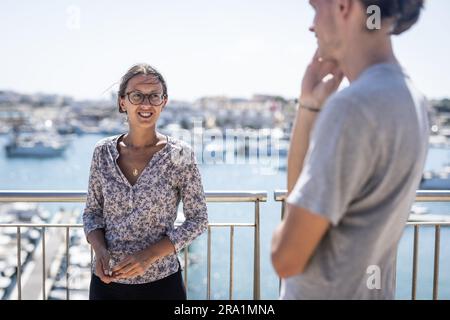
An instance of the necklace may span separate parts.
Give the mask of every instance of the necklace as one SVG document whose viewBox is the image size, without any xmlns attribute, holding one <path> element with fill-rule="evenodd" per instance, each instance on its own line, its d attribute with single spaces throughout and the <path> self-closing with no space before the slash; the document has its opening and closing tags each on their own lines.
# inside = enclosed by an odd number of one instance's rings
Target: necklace
<svg viewBox="0 0 450 320">
<path fill-rule="evenodd" d="M 121 140 L 126 146 L 132 149 L 142 149 L 150 147 L 156 146 L 156 145 L 158 141 L 155 143 L 151 143 L 143 146 L 137 147 L 134 145 L 130 143 L 125 143 L 125 138 Z M 132 171 L 132 175 L 135 177 L 137 177 L 139 175 L 139 171 L 135 166 Z"/>
</svg>

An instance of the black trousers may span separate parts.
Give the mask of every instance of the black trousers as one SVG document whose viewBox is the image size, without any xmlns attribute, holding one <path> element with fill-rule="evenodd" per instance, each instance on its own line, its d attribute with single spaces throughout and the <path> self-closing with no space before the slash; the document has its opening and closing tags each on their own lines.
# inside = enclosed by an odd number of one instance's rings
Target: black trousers
<svg viewBox="0 0 450 320">
<path fill-rule="evenodd" d="M 89 300 L 186 300 L 186 293 L 181 273 L 181 269 L 179 271 L 165 278 L 153 282 L 142 284 L 129 284 L 111 283 L 107 284 L 101 281 L 99 277 L 93 274 L 91 279 L 89 295 Z"/>
</svg>

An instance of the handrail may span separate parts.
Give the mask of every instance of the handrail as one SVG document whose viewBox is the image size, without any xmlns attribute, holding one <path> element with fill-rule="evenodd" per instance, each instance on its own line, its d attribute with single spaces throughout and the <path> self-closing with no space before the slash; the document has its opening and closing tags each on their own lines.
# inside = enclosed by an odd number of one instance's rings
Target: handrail
<svg viewBox="0 0 450 320">
<path fill-rule="evenodd" d="M 434 254 L 433 287 L 433 291 L 432 296 L 433 300 L 438 300 L 439 278 L 440 250 L 441 234 L 441 227 L 450 227 L 450 221 L 446 220 L 447 221 L 413 221 L 409 220 L 406 224 L 414 227 L 413 257 L 411 299 L 415 301 L 417 294 L 417 285 L 418 263 L 419 237 L 419 231 L 420 227 L 431 226 L 435 227 Z M 450 190 L 417 190 L 415 201 L 418 202 L 450 202 Z M 282 202 L 281 212 L 281 216 L 283 219 L 286 207 L 287 190 L 275 190 L 274 195 L 274 200 L 277 201 Z"/>
<path fill-rule="evenodd" d="M 260 299 L 260 202 L 267 202 L 267 191 L 209 191 L 204 193 L 207 202 L 223 203 L 254 202 L 254 223 L 208 223 L 208 262 L 207 298 L 210 299 L 211 251 L 211 228 L 215 227 L 219 228 L 226 227 L 230 228 L 230 255 L 233 255 L 233 248 L 234 232 L 235 228 L 244 227 L 249 227 L 254 228 L 254 252 L 253 297 L 256 301 Z M 86 201 L 87 192 L 78 190 L 66 190 L 62 191 L 54 190 L 0 190 L 0 203 L 25 202 L 41 203 L 45 202 L 70 203 Z M 45 237 L 45 228 L 66 228 L 66 258 L 69 262 L 69 232 L 71 228 L 82 228 L 83 224 L 67 223 L 2 223 L 0 227 L 13 227 L 17 228 L 17 248 L 18 254 L 17 261 L 17 280 L 18 298 L 21 299 L 22 288 L 21 279 L 22 264 L 21 259 L 21 228 L 30 228 L 28 227 L 42 228 L 42 233 Z M 230 263 L 230 287 L 229 294 L 232 299 L 233 272 L 233 259 L 231 256 Z M 43 281 L 44 287 L 46 278 L 45 271 L 45 240 L 43 240 Z M 187 261 L 188 255 L 188 251 L 184 249 L 184 260 Z M 184 271 L 185 283 L 187 285 L 187 266 Z M 67 300 L 69 297 L 69 289 L 67 284 Z M 43 287 L 43 299 L 47 298 Z M 68 279 L 68 272 L 66 269 L 66 276 Z"/>
<path fill-rule="evenodd" d="M 416 201 L 419 202 L 450 202 L 450 190 L 418 190 L 416 193 Z M 275 190 L 274 195 L 274 200 L 277 201 L 282 201 L 286 200 L 287 192 L 287 190 Z"/>
<path fill-rule="evenodd" d="M 65 202 L 85 202 L 87 193 L 86 191 L 75 190 L 71 191 L 45 190 L 0 190 L 0 202 L 56 202 L 60 203 Z M 208 202 L 252 202 L 256 201 L 263 202 L 267 201 L 267 191 L 211 191 L 205 192 L 205 196 Z"/>
</svg>

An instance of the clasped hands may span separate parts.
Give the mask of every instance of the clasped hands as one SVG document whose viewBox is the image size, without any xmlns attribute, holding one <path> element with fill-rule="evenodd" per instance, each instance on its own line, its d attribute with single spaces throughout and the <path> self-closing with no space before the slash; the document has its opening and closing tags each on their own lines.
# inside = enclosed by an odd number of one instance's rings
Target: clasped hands
<svg viewBox="0 0 450 320">
<path fill-rule="evenodd" d="M 95 273 L 103 282 L 107 284 L 116 280 L 123 279 L 133 278 L 144 274 L 145 272 L 157 259 L 152 253 L 151 248 L 145 249 L 125 257 L 122 261 L 112 268 L 109 267 L 110 255 L 106 248 L 102 248 L 96 252 L 96 258 Z"/>
</svg>

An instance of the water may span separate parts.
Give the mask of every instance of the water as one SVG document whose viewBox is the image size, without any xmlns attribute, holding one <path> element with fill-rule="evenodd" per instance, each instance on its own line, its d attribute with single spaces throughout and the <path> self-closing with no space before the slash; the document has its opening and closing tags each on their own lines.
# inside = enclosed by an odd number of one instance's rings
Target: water
<svg viewBox="0 0 450 320">
<path fill-rule="evenodd" d="M 86 190 L 92 153 L 95 143 L 103 137 L 99 135 L 85 135 L 74 139 L 63 158 L 47 159 L 7 159 L 4 152 L 5 136 L 0 136 L 0 189 L 13 190 Z M 244 191 L 255 190 L 268 192 L 268 201 L 261 204 L 261 298 L 266 299 L 276 299 L 278 295 L 278 279 L 273 270 L 270 261 L 270 242 L 273 231 L 279 222 L 281 205 L 273 200 L 273 190 L 284 189 L 286 184 L 286 172 L 268 169 L 266 165 L 235 164 L 233 165 L 200 165 L 205 190 L 239 190 Z M 236 229 L 234 244 L 234 283 L 233 298 L 238 299 L 251 299 L 253 287 L 253 229 Z M 211 295 L 213 299 L 228 299 L 229 261 L 229 229 L 212 229 L 212 252 Z M 421 230 L 418 287 L 418 299 L 431 299 L 432 290 L 434 229 L 425 228 Z M 206 297 L 206 235 L 202 235 L 193 245 L 192 256 L 198 262 L 191 265 L 189 271 L 189 299 L 202 299 Z M 397 297 L 401 299 L 410 299 L 412 264 L 412 228 L 407 228 L 400 244 L 398 258 Z M 208 204 L 210 222 L 253 222 L 254 214 L 254 204 Z M 449 229 L 443 229 L 441 233 L 441 249 L 440 298 L 450 299 L 450 269 L 443 267 L 450 265 L 449 242 Z M 431 149 L 426 167 L 427 170 L 439 168 L 450 160 L 450 151 L 443 149 Z M 447 204 L 427 204 L 431 213 L 445 214 L 450 210 Z M 44 207 L 53 211 L 60 207 L 83 209 L 83 204 L 45 204 Z"/>
</svg>

